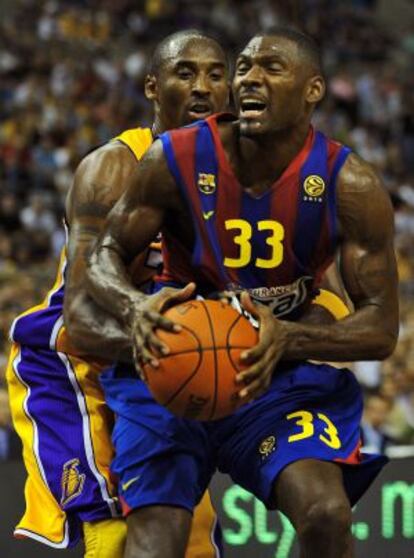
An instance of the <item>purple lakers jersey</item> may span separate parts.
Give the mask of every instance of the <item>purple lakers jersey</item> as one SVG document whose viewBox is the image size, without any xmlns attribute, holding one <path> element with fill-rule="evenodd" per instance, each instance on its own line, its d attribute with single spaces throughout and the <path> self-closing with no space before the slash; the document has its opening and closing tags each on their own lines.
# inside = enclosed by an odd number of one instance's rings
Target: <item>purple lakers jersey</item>
<svg viewBox="0 0 414 558">
<path fill-rule="evenodd" d="M 337 176 L 349 153 L 349 149 L 331 140 L 311 127 L 304 145 L 279 178 L 260 197 L 243 190 L 232 169 L 218 133 L 218 121 L 230 115 L 215 115 L 193 125 L 166 133 L 160 136 L 168 166 L 190 210 L 195 236 L 193 251 L 191 255 L 169 231 L 163 232 L 163 250 L 164 268 L 159 282 L 185 283 L 192 279 L 212 290 L 230 289 L 236 292 L 247 289 L 255 300 L 269 304 L 277 316 L 294 318 L 301 312 L 314 294 L 322 274 L 333 259 L 336 247 L 336 218 L 335 193 Z"/>
</svg>

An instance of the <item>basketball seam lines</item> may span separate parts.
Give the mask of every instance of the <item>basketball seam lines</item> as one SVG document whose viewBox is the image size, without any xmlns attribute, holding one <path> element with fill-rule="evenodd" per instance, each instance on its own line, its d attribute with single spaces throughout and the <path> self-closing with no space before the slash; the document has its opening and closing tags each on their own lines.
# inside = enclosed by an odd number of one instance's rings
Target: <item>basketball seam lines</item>
<svg viewBox="0 0 414 558">
<path fill-rule="evenodd" d="M 194 371 L 176 391 L 171 396 L 163 405 L 168 406 L 181 392 L 188 384 L 194 377 L 198 372 L 200 366 L 202 362 L 202 350 L 200 350 L 200 345 L 201 345 L 200 341 L 195 333 L 190 330 L 187 330 L 192 333 L 196 340 L 198 344 L 198 349 L 194 351 L 194 349 L 185 352 L 196 352 L 199 358 L 198 362 Z M 173 354 L 169 354 L 166 356 L 174 356 Z M 182 353 L 175 353 L 176 355 Z"/>
<path fill-rule="evenodd" d="M 226 341 L 226 348 L 229 360 L 237 372 L 239 371 L 239 368 L 237 367 L 232 355 L 230 348 L 230 336 L 233 330 L 236 326 L 238 322 L 243 316 L 240 314 L 229 329 L 228 329 Z M 245 349 L 248 347 L 240 347 L 232 346 L 231 349 Z"/>
<path fill-rule="evenodd" d="M 209 324 L 214 349 L 213 353 L 214 363 L 214 378 L 215 380 L 214 385 L 214 389 L 212 406 L 209 419 L 211 420 L 214 415 L 216 408 L 217 402 L 218 380 L 218 372 L 217 353 L 217 349 L 215 341 L 215 336 L 212 321 L 207 307 L 203 300 L 201 303 L 205 310 Z"/>
<path fill-rule="evenodd" d="M 230 347 L 226 345 L 222 345 L 224 346 L 215 346 L 201 347 L 194 349 L 188 349 L 177 352 L 170 352 L 166 355 L 164 356 L 169 357 L 174 356 L 178 356 L 182 354 L 195 353 L 203 353 L 204 351 L 219 350 L 224 350 L 229 351 Z M 248 349 L 251 347 L 249 346 L 239 346 L 233 345 L 231 349 Z"/>
</svg>

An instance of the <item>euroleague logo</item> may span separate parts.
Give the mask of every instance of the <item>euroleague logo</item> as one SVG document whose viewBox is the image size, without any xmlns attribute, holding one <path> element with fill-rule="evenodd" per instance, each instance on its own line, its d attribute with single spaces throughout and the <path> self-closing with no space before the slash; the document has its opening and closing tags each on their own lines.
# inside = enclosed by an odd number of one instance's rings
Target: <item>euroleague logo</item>
<svg viewBox="0 0 414 558">
<path fill-rule="evenodd" d="M 303 186 L 305 194 L 304 199 L 305 201 L 318 202 L 322 202 L 322 196 L 325 191 L 326 187 L 325 182 L 321 176 L 317 175 L 309 175 L 304 181 Z"/>
</svg>

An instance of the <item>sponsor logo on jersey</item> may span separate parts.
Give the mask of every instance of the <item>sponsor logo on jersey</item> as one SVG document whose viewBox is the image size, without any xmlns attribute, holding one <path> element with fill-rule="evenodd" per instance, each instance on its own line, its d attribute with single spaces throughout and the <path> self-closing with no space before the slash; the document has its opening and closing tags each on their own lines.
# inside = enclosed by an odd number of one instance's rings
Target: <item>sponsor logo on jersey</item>
<svg viewBox="0 0 414 558">
<path fill-rule="evenodd" d="M 81 474 L 78 468 L 80 460 L 76 458 L 64 463 L 61 481 L 62 493 L 60 502 L 62 506 L 71 501 L 82 493 L 86 476 L 85 474 Z"/>
<path fill-rule="evenodd" d="M 214 215 L 214 211 L 210 210 L 212 211 L 203 212 L 205 211 L 202 212 L 204 220 L 208 220 Z"/>
<path fill-rule="evenodd" d="M 273 435 L 266 438 L 260 443 L 258 451 L 262 458 L 263 459 L 264 459 L 268 458 L 270 454 L 274 452 L 276 449 L 276 439 Z"/>
<path fill-rule="evenodd" d="M 326 189 L 325 182 L 321 176 L 317 175 L 310 175 L 304 180 L 303 187 L 305 193 L 304 198 L 305 201 L 318 202 L 322 202 L 322 196 Z"/>
<path fill-rule="evenodd" d="M 216 177 L 214 174 L 202 173 L 198 173 L 198 179 L 197 183 L 200 191 L 205 194 L 213 194 L 216 189 Z"/>
<path fill-rule="evenodd" d="M 267 305 L 276 317 L 287 316 L 298 308 L 308 299 L 313 283 L 313 277 L 304 275 L 291 284 L 268 287 L 249 288 L 245 289 L 239 284 L 231 283 L 226 286 L 226 290 L 234 292 L 236 296 L 233 296 L 230 300 L 231 305 L 238 311 L 246 316 L 250 321 L 254 327 L 258 327 L 258 321 L 243 309 L 239 301 L 238 296 L 242 291 L 247 290 L 254 301 Z"/>
<path fill-rule="evenodd" d="M 137 481 L 139 480 L 140 476 L 140 475 L 137 476 L 132 478 L 127 481 L 121 485 L 121 487 L 124 492 L 132 485 Z"/>
</svg>

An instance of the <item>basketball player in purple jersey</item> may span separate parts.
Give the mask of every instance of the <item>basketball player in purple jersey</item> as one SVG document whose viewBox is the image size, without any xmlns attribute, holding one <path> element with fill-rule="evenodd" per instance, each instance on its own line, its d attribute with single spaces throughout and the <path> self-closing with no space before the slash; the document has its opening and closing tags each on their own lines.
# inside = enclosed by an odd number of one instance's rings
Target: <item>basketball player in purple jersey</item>
<svg viewBox="0 0 414 558">
<path fill-rule="evenodd" d="M 99 373 L 115 358 L 132 358 L 130 337 L 110 315 L 93 303 L 83 287 L 86 255 L 98 236 L 107 214 L 120 196 L 126 180 L 134 172 L 139 160 L 157 135 L 165 130 L 187 124 L 225 108 L 228 100 L 228 73 L 226 56 L 217 42 L 197 31 L 189 30 L 173 34 L 160 43 L 154 54 L 151 70 L 146 80 L 146 96 L 154 105 L 154 128 L 135 128 L 124 132 L 86 157 L 77 169 L 74 184 L 67 199 L 66 213 L 69 235 L 67 246 L 63 251 L 56 283 L 43 303 L 27 311 L 15 320 L 12 330 L 13 344 L 7 375 L 14 424 L 23 442 L 25 463 L 28 475 L 25 491 L 26 511 L 15 531 L 16 536 L 29 537 L 56 548 L 72 546 L 83 536 L 87 558 L 122 558 L 127 528 L 119 516 L 116 486 L 108 471 L 113 452 L 110 437 L 114 419 L 106 405 L 99 381 Z M 188 558 L 216 558 L 220 555 L 217 520 L 207 493 L 196 511 L 186 554 Z M 133 266 L 134 280 L 138 286 L 150 280 L 160 259 L 152 261 L 157 252 L 150 249 L 136 259 Z M 174 516 L 166 510 L 169 525 L 174 525 Z M 63 294 L 65 298 L 65 315 L 63 320 Z"/>
<path fill-rule="evenodd" d="M 310 127 L 313 109 L 323 97 L 325 88 L 317 47 L 310 38 L 295 30 L 282 28 L 253 38 L 238 57 L 233 88 L 240 120 L 227 115 L 212 117 L 189 128 L 163 134 L 148 152 L 117 205 L 109 216 L 108 225 L 91 257 L 88 277 L 90 293 L 131 330 L 138 366 L 144 361 L 157 367 L 157 354 L 169 352 L 153 332 L 156 327 L 179 333 L 180 327 L 161 316 L 159 295 L 145 296 L 134 290 L 125 268 L 161 228 L 163 235 L 164 268 L 158 286 L 177 285 L 181 297 L 191 297 L 196 289 L 202 293 L 231 289 L 240 295 L 243 308 L 259 319 L 261 336 L 258 345 L 241 357 L 250 367 L 239 375 L 240 397 L 251 404 L 242 406 L 234 415 L 213 423 L 187 425 L 187 445 L 178 431 L 172 433 L 176 446 L 165 458 L 165 474 L 173 476 L 185 455 L 188 471 L 187 482 L 173 485 L 174 499 L 181 501 L 182 530 L 172 537 L 177 549 L 187 535 L 185 525 L 211 471 L 212 455 L 218 468 L 261 499 L 270 508 L 277 508 L 286 514 L 296 528 L 303 558 L 352 558 L 351 509 L 384 464 L 380 456 L 364 456 L 359 452 L 362 403 L 360 388 L 350 371 L 309 363 L 305 359 L 345 361 L 387 358 L 396 344 L 398 325 L 397 273 L 393 248 L 393 216 L 390 201 L 375 171 L 355 154 Z M 340 254 L 341 276 L 356 310 L 351 316 L 328 326 L 302 323 L 323 271 L 330 265 L 336 252 Z M 152 502 L 128 523 L 138 539 L 140 516 L 151 515 L 154 534 L 142 533 L 152 550 L 142 546 L 140 556 L 161 557 L 156 541 L 164 526 L 162 504 L 168 503 L 165 493 L 159 499 L 149 468 L 143 468 L 131 451 L 127 454 L 127 442 L 142 434 L 139 426 L 121 416 L 121 428 L 131 427 L 120 454 L 134 475 L 141 475 L 136 490 L 142 502 Z M 152 429 L 158 427 L 150 412 L 140 408 Z M 158 448 L 151 447 L 149 461 L 157 459 Z M 142 383 L 142 397 L 151 400 Z M 170 424 L 165 410 L 162 425 Z M 172 551 L 168 557 L 183 555 Z"/>
</svg>

